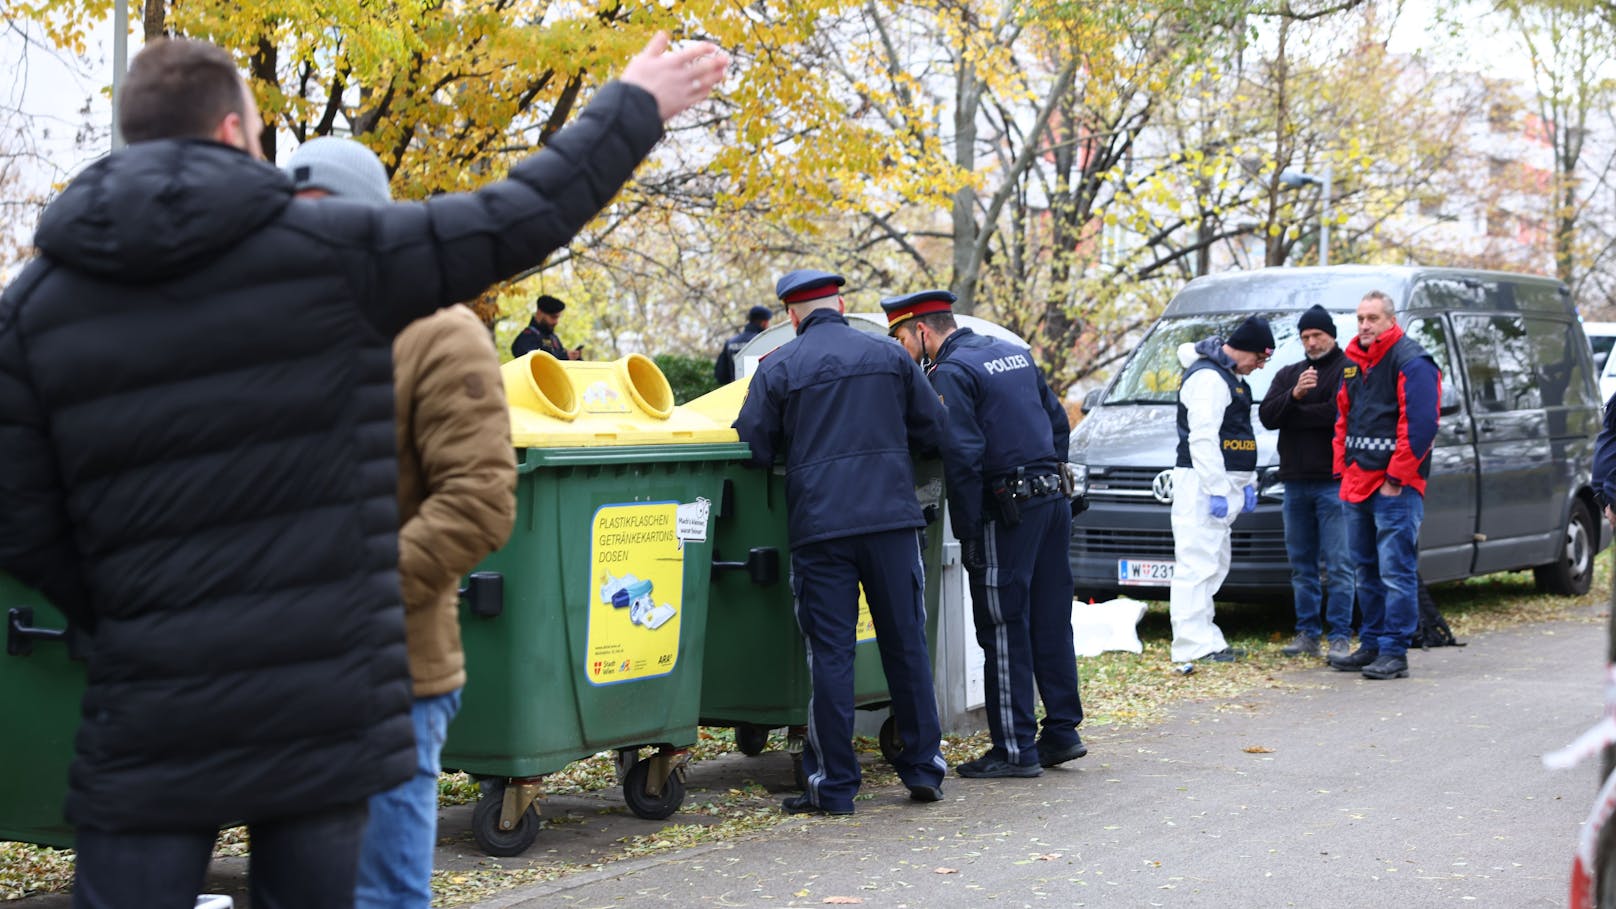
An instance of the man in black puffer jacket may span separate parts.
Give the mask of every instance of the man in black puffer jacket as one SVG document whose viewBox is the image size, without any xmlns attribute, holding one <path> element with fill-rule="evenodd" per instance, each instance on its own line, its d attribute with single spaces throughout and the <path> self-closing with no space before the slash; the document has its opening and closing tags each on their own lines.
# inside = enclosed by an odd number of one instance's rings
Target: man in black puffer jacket
<svg viewBox="0 0 1616 909">
<path fill-rule="evenodd" d="M 257 153 L 261 119 L 228 54 L 184 39 L 149 43 L 132 65 L 118 113 L 129 147 L 93 164 L 46 210 L 35 239 L 41 254 L 0 296 L 0 570 L 38 588 L 88 634 L 87 678 L 66 814 L 79 827 L 76 906 L 189 905 L 200 888 L 218 826 L 238 820 L 252 824 L 253 906 L 349 906 L 366 797 L 409 778 L 414 767 L 408 670 L 399 593 L 391 340 L 409 322 L 535 265 L 565 243 L 609 201 L 662 134 L 662 122 L 708 95 L 727 61 L 706 44 L 670 53 L 661 35 L 547 147 L 483 191 L 385 207 L 292 199 L 292 182 Z"/>
</svg>

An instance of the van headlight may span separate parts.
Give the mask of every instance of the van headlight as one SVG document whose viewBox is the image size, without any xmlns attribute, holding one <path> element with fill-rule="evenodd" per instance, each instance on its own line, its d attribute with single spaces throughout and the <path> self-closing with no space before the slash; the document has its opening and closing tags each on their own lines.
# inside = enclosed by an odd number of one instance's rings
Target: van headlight
<svg viewBox="0 0 1616 909">
<path fill-rule="evenodd" d="M 1284 482 L 1279 479 L 1277 468 L 1263 468 L 1258 472 L 1257 485 L 1259 498 L 1274 501 L 1282 501 L 1284 496 Z"/>
<path fill-rule="evenodd" d="M 1065 465 L 1065 472 L 1071 487 L 1070 497 L 1074 497 L 1086 495 L 1088 483 L 1088 469 L 1086 464 L 1068 461 Z"/>
</svg>

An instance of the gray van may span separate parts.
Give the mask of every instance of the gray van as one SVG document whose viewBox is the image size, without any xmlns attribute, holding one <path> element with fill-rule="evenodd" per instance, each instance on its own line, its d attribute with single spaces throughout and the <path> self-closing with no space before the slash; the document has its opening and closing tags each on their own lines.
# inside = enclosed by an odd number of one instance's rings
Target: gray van
<svg viewBox="0 0 1616 909">
<path fill-rule="evenodd" d="M 1175 552 L 1170 524 L 1171 472 L 1176 457 L 1176 396 L 1181 370 L 1175 353 L 1179 343 L 1227 333 L 1253 312 L 1268 317 L 1278 345 L 1267 367 L 1248 376 L 1255 403 L 1261 401 L 1277 368 L 1303 357 L 1295 321 L 1303 310 L 1320 303 L 1335 316 L 1342 345 L 1356 337 L 1355 306 L 1367 291 L 1378 288 L 1396 300 L 1399 325 L 1432 354 L 1443 374 L 1443 390 L 1421 535 L 1420 571 L 1428 583 L 1500 571 L 1533 569 L 1540 589 L 1557 594 L 1585 594 L 1591 583 L 1594 555 L 1609 540 L 1589 484 L 1594 441 L 1602 421 L 1592 354 L 1568 290 L 1555 279 L 1485 271 L 1412 267 L 1339 266 L 1324 268 L 1277 268 L 1194 278 L 1177 294 L 1111 382 L 1084 400 L 1085 417 L 1072 435 L 1070 458 L 1085 476 L 1090 508 L 1074 521 L 1071 557 L 1078 596 L 1166 598 Z M 1281 506 L 1284 489 L 1277 477 L 1276 432 L 1264 430 L 1254 414 L 1259 439 L 1259 507 L 1233 524 L 1231 569 L 1221 594 L 1233 598 L 1267 598 L 1291 592 Z"/>
</svg>

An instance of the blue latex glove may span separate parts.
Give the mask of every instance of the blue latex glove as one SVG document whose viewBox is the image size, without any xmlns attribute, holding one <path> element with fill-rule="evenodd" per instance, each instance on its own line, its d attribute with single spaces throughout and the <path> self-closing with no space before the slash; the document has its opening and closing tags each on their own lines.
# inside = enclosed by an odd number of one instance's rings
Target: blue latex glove
<svg viewBox="0 0 1616 909">
<path fill-rule="evenodd" d="M 1243 488 L 1244 498 L 1244 504 L 1242 509 L 1242 513 L 1251 513 L 1256 509 L 1257 503 L 1257 494 L 1254 486 L 1248 485 Z"/>
<path fill-rule="evenodd" d="M 1208 497 L 1209 499 L 1211 516 L 1218 519 L 1226 518 L 1228 513 L 1228 503 L 1224 496 L 1213 495 Z"/>
</svg>

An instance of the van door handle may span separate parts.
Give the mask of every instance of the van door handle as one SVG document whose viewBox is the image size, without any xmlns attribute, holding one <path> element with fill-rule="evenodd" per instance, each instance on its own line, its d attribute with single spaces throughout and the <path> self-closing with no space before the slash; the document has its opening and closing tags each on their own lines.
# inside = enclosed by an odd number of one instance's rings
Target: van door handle
<svg viewBox="0 0 1616 909">
<path fill-rule="evenodd" d="M 1463 422 L 1455 422 L 1452 426 L 1452 430 L 1456 436 L 1465 436 L 1468 432 L 1468 428 Z"/>
<path fill-rule="evenodd" d="M 1483 420 L 1479 425 L 1480 432 L 1489 433 L 1495 431 L 1495 427 L 1490 420 Z"/>
</svg>

